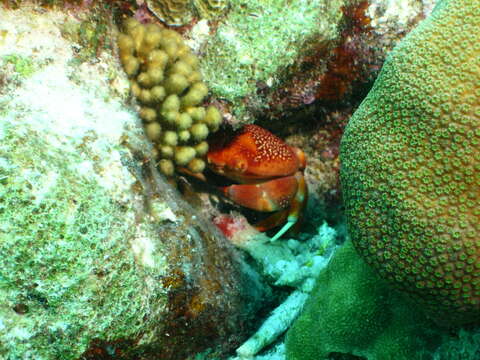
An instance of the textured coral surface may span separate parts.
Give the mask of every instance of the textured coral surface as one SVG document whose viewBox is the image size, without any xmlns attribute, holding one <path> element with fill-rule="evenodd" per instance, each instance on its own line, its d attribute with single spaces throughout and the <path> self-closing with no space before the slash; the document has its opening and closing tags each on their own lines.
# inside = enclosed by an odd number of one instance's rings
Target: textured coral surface
<svg viewBox="0 0 480 360">
<path fill-rule="evenodd" d="M 286 342 L 288 360 L 310 360 L 331 359 L 330 353 L 355 355 L 367 360 L 421 360 L 432 359 L 427 355 L 438 343 L 441 333 L 433 330 L 432 323 L 417 309 L 412 308 L 411 304 L 389 287 L 387 282 L 377 276 L 356 252 L 350 240 L 343 247 L 337 250 L 326 269 L 322 270 L 317 280 L 311 296 L 299 318 L 288 332 Z M 345 360 L 352 357 L 340 357 Z"/>
<path fill-rule="evenodd" d="M 284 0 L 266 1 L 248 0 L 246 1 L 232 1 L 230 11 L 224 20 L 220 23 L 216 32 L 209 40 L 204 50 L 206 55 L 201 59 L 203 72 L 208 86 L 216 97 L 221 98 L 231 104 L 233 114 L 244 123 L 252 122 L 253 109 L 257 112 L 263 112 L 268 105 L 262 96 L 262 91 L 280 85 L 285 74 L 291 71 L 290 67 L 294 66 L 298 58 L 316 46 L 326 48 L 338 35 L 337 23 L 341 16 L 340 7 L 344 1 L 340 0 L 325 1 L 321 0 L 309 1 L 305 0 L 291 1 Z"/>
<path fill-rule="evenodd" d="M 342 167 L 341 176 L 350 231 L 356 247 L 365 258 L 383 276 L 411 295 L 445 322 L 466 322 L 478 321 L 480 317 L 480 210 L 479 205 L 480 183 L 480 154 L 477 149 L 480 137 L 480 7 L 471 1 L 441 1 L 430 17 L 423 22 L 398 45 L 386 62 L 372 90 L 348 124 L 341 146 Z"/>
<path fill-rule="evenodd" d="M 225 0 L 146 0 L 148 8 L 162 21 L 168 25 L 177 26 L 184 25 L 191 21 L 193 14 L 203 18 L 212 18 L 221 14 L 226 7 L 228 2 Z"/>
</svg>

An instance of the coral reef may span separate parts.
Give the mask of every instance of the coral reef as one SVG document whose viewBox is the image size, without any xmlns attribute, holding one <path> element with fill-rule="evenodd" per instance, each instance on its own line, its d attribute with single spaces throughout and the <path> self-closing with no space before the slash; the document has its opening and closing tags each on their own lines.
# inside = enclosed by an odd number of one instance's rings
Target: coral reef
<svg viewBox="0 0 480 360">
<path fill-rule="evenodd" d="M 245 338 L 249 325 L 248 315 L 262 295 L 261 287 L 244 273 L 254 274 L 212 225 L 196 214 L 160 176 L 148 155 L 151 149 L 136 115 L 124 106 L 128 98 L 128 80 L 111 51 L 101 52 L 96 62 L 76 62 L 78 45 L 60 34 L 65 23 L 79 20 L 65 12 L 45 11 L 31 4 L 19 9 L 0 12 L 0 33 L 6 46 L 0 47 L 0 59 L 8 54 L 8 68 L 23 69 L 14 65 L 27 57 L 32 71 L 23 72 L 20 81 L 10 81 L 2 86 L 0 120 L 0 359 L 145 359 L 152 358 L 187 359 L 191 354 L 209 349 L 218 358 L 223 358 Z"/>
<path fill-rule="evenodd" d="M 262 111 L 268 105 L 261 93 L 261 88 L 279 87 L 285 74 L 301 55 L 317 46 L 327 47 L 338 34 L 336 25 L 341 14 L 339 9 L 343 1 L 339 0 L 331 1 L 317 0 L 311 1 L 303 0 L 295 1 L 279 0 L 268 2 L 249 0 L 232 2 L 231 9 L 205 47 L 205 55 L 201 60 L 205 78 L 214 95 L 230 104 L 233 114 L 243 123 L 253 122 L 253 115 Z"/>
<path fill-rule="evenodd" d="M 300 58 L 292 65 L 295 69 L 289 78 L 285 80 L 281 87 L 266 96 L 271 112 L 268 116 L 273 117 L 286 112 L 290 112 L 303 106 L 311 104 L 315 101 L 319 101 L 329 104 L 340 101 L 350 94 L 354 83 L 366 83 L 375 77 L 378 71 L 382 58 L 379 54 L 374 55 L 376 47 L 372 46 L 373 29 L 370 25 L 371 20 L 366 13 L 369 6 L 369 1 L 361 1 L 360 3 L 352 2 L 344 5 L 340 8 L 342 15 L 338 25 L 340 30 L 335 46 L 326 47 L 321 43 L 304 56 Z"/>
<path fill-rule="evenodd" d="M 478 144 L 480 140 L 479 86 L 480 82 L 480 7 L 469 1 L 445 1 L 438 4 L 430 17 L 425 20 L 400 43 L 389 56 L 374 86 L 348 124 L 341 146 L 342 167 L 341 174 L 350 233 L 357 249 L 380 274 L 423 305 L 440 322 L 452 324 L 480 321 L 480 245 L 478 241 L 480 230 L 479 194 L 480 190 Z"/>
<path fill-rule="evenodd" d="M 351 242 L 347 241 L 341 248 L 336 251 L 328 265 L 319 275 L 312 293 L 301 315 L 286 334 L 286 357 L 291 360 L 312 360 L 329 359 L 332 353 L 357 356 L 371 360 L 384 360 L 388 359 L 403 360 L 421 360 L 430 359 L 431 352 L 438 345 L 442 335 L 422 313 L 389 287 L 386 281 L 379 278 L 357 253 Z"/>
<path fill-rule="evenodd" d="M 205 140 L 210 133 L 218 130 L 222 117 L 217 108 L 211 105 L 205 108 L 200 106 L 209 92 L 202 80 L 198 67 L 198 59 L 183 42 L 181 36 L 174 31 L 163 29 L 156 25 L 143 25 L 131 17 L 125 23 L 125 33 L 119 35 L 118 42 L 122 64 L 131 81 L 131 90 L 141 104 L 139 114 L 144 122 L 146 135 L 154 144 L 159 167 L 163 174 L 169 176 L 173 175 L 176 167 L 185 167 L 193 173 L 201 173 L 205 167 L 204 157 L 208 150 L 208 144 Z"/>
<path fill-rule="evenodd" d="M 228 0 L 146 0 L 148 8 L 164 23 L 171 26 L 179 26 L 187 24 L 191 21 L 194 16 L 209 19 L 216 17 L 223 13 L 228 4 Z"/>
</svg>

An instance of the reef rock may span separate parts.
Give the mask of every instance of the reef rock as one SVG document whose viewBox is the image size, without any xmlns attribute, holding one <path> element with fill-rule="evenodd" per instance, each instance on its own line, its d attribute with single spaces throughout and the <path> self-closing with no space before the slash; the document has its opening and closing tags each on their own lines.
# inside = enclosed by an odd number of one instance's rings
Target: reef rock
<svg viewBox="0 0 480 360">
<path fill-rule="evenodd" d="M 425 20 L 396 47 L 387 60 L 374 86 L 348 124 L 341 145 L 341 177 L 350 233 L 357 249 L 379 274 L 420 303 L 440 322 L 454 324 L 480 321 L 480 215 L 479 206 L 480 180 L 479 176 L 480 158 L 478 147 L 480 140 L 480 6 L 469 1 L 444 1 L 439 3 L 430 17 Z"/>
<path fill-rule="evenodd" d="M 134 112 L 127 109 L 128 82 L 116 58 L 100 47 L 88 61 L 80 57 L 83 46 L 64 37 L 90 15 L 77 12 L 75 18 L 60 12 L 24 8 L 0 12 L 0 58 L 3 85 L 0 98 L 0 357 L 14 359 L 143 358 L 183 359 L 207 348 L 217 355 L 232 349 L 243 340 L 247 313 L 255 307 L 258 287 L 244 276 L 242 265 L 222 236 L 195 213 L 158 174 L 151 159 L 152 149 Z"/>
</svg>

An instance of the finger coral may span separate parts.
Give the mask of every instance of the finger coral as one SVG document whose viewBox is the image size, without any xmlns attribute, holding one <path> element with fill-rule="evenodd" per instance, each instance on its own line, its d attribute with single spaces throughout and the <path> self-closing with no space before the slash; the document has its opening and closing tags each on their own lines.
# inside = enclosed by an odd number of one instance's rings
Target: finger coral
<svg viewBox="0 0 480 360">
<path fill-rule="evenodd" d="M 128 19 L 124 25 L 125 32 L 119 35 L 118 42 L 121 62 L 131 82 L 131 90 L 141 105 L 139 115 L 144 123 L 146 136 L 155 144 L 156 156 L 163 174 L 168 176 L 173 175 L 176 166 L 186 167 L 193 172 L 201 172 L 205 167 L 204 157 L 209 148 L 205 140 L 210 133 L 217 130 L 222 119 L 219 109 L 211 105 L 204 109 L 201 105 L 208 93 L 208 87 L 202 82 L 198 64 L 198 59 L 184 43 L 180 35 L 174 31 L 163 29 L 154 24 L 143 25 L 134 19 Z"/>
<path fill-rule="evenodd" d="M 455 1 L 444 0 L 438 4 L 431 16 L 425 20 L 396 47 L 387 60 L 374 86 L 348 124 L 341 146 L 342 167 L 341 172 L 349 229 L 356 247 L 368 262 L 385 278 L 410 295 L 440 322 L 452 324 L 480 321 L 480 170 L 480 20 L 480 7 L 473 2 L 465 0 Z"/>
</svg>

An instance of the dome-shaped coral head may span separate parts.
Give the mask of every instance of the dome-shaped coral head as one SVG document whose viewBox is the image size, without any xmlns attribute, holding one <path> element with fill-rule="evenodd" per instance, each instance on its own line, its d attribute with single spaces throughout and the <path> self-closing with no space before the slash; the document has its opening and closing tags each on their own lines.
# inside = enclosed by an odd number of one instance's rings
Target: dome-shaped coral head
<svg viewBox="0 0 480 360">
<path fill-rule="evenodd" d="M 207 159 L 209 166 L 213 171 L 241 183 L 252 183 L 262 180 L 266 180 L 291 175 L 297 171 L 305 169 L 305 156 L 301 150 L 288 145 L 282 140 L 268 131 L 256 125 L 247 125 L 231 135 L 219 139 L 215 142 L 210 144 L 210 151 L 208 152 Z"/>
</svg>

